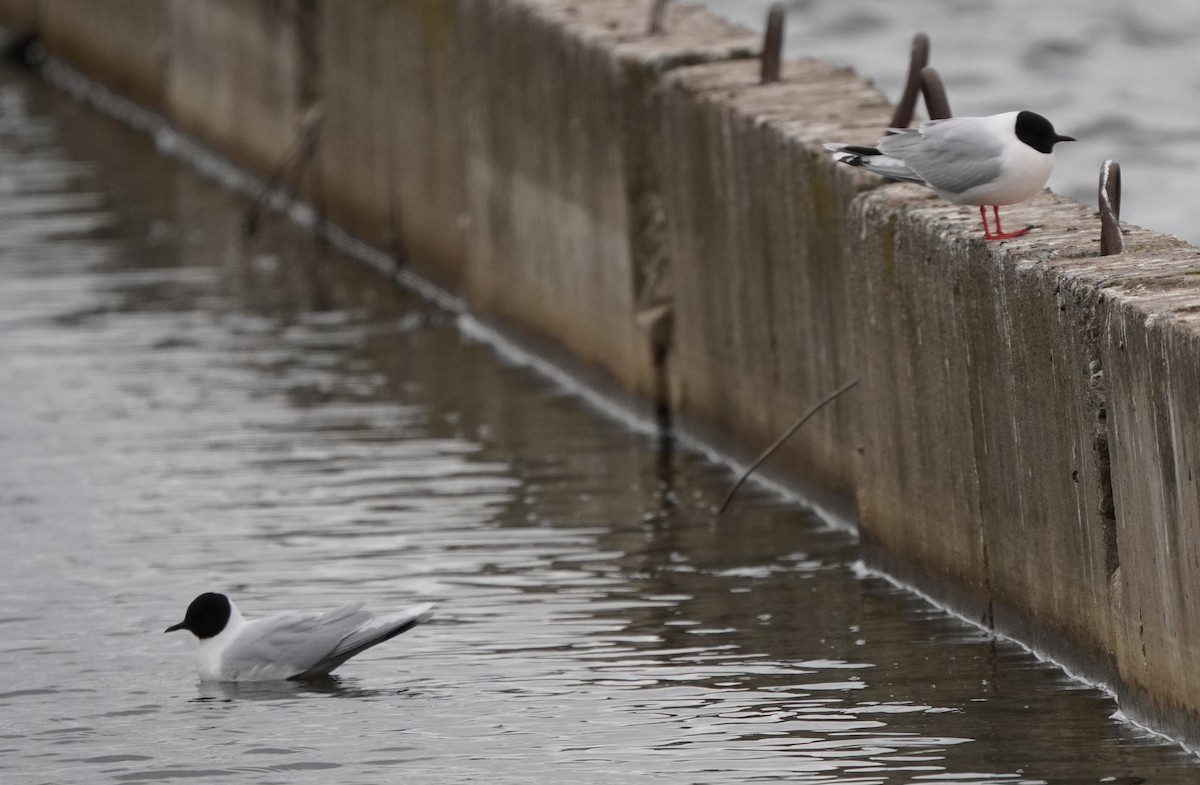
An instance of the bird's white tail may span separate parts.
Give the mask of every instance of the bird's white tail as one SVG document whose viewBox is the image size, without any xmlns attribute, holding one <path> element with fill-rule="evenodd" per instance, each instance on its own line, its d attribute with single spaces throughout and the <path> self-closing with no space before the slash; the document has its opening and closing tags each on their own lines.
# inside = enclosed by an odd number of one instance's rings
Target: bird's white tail
<svg viewBox="0 0 1200 785">
<path fill-rule="evenodd" d="M 835 160 L 848 165 L 858 167 L 892 179 L 912 182 L 928 186 L 927 182 L 913 171 L 902 161 L 887 155 L 875 148 L 837 143 L 826 143 L 824 148 L 833 152 Z"/>
</svg>

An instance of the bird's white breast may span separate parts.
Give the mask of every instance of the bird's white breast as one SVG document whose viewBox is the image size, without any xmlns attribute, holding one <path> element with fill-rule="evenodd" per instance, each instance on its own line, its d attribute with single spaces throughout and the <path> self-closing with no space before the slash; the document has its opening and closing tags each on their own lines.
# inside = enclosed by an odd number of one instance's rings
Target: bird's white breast
<svg viewBox="0 0 1200 785">
<path fill-rule="evenodd" d="M 229 625 L 216 636 L 200 641 L 196 653 L 197 668 L 200 679 L 206 681 L 220 681 L 229 679 L 222 673 L 222 655 L 224 651 L 236 636 L 239 630 L 243 625 L 238 625 L 238 629 L 230 629 L 235 625 Z"/>
<path fill-rule="evenodd" d="M 294 668 L 271 663 L 256 664 L 248 668 L 235 669 L 226 661 L 224 654 L 231 644 L 240 636 L 252 630 L 257 620 L 247 622 L 235 608 L 227 625 L 219 634 L 211 638 L 200 641 L 196 656 L 198 675 L 202 681 L 248 681 L 285 679 L 295 674 Z"/>
<path fill-rule="evenodd" d="M 1012 133 L 1010 114 L 1015 118 L 1015 112 L 987 119 L 996 120 L 1002 117 L 1004 123 L 1008 124 L 1007 133 L 1009 137 L 1004 146 L 1001 156 L 1001 176 L 994 181 L 966 191 L 951 200 L 963 204 L 992 205 L 1010 205 L 1029 200 L 1044 188 L 1050 176 L 1053 164 L 1053 153 L 1041 153 L 1018 139 Z"/>
</svg>

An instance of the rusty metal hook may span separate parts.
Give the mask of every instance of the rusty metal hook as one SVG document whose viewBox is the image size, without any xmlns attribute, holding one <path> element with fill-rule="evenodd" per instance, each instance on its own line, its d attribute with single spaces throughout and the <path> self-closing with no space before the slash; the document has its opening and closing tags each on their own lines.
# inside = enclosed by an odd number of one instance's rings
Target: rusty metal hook
<svg viewBox="0 0 1200 785">
<path fill-rule="evenodd" d="M 770 6 L 768 13 L 761 58 L 760 83 L 765 84 L 780 81 L 782 64 L 782 51 L 784 38 L 785 20 L 785 10 L 783 4 L 775 3 Z"/>
<path fill-rule="evenodd" d="M 663 35 L 666 31 L 666 14 L 671 0 L 653 0 L 651 7 L 647 35 Z"/>
<path fill-rule="evenodd" d="M 1124 253 L 1123 238 L 1119 223 L 1121 195 L 1121 174 L 1120 165 L 1117 161 L 1109 159 L 1104 162 L 1100 172 L 1098 200 L 1101 223 L 1100 254 L 1104 256 Z"/>
<path fill-rule="evenodd" d="M 906 128 L 911 122 L 917 97 L 921 89 L 921 72 L 928 64 L 929 59 L 930 43 L 929 37 L 923 31 L 913 36 L 909 68 L 904 90 L 889 125 L 890 128 Z"/>
<path fill-rule="evenodd" d="M 921 87 L 928 115 L 931 120 L 946 119 L 952 117 L 944 85 L 937 71 L 932 66 L 925 66 L 920 71 Z"/>
<path fill-rule="evenodd" d="M 944 85 L 936 69 L 928 65 L 930 53 L 930 39 L 925 33 L 918 33 L 913 37 L 909 69 L 904 90 L 888 127 L 898 129 L 908 127 L 912 120 L 918 94 L 923 96 L 929 119 L 945 119 L 952 116 Z"/>
</svg>

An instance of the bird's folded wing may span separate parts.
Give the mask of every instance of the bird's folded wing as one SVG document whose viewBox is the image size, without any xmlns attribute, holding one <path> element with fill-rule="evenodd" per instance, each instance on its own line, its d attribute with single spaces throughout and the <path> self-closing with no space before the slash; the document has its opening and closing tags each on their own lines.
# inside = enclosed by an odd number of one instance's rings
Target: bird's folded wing
<svg viewBox="0 0 1200 785">
<path fill-rule="evenodd" d="M 885 155 L 899 159 L 936 190 L 953 194 L 960 194 L 996 180 L 1002 173 L 1002 144 L 984 128 L 975 124 L 940 122 L 924 124 L 920 129 L 904 129 L 900 133 L 880 139 L 877 146 Z"/>
<path fill-rule="evenodd" d="M 325 614 L 307 613 L 283 613 L 251 622 L 222 655 L 222 668 L 232 673 L 247 673 L 269 671 L 281 673 L 280 678 L 286 678 L 306 672 L 337 648 L 345 638 L 372 620 L 372 614 L 362 610 L 362 603 L 347 604 Z"/>
</svg>

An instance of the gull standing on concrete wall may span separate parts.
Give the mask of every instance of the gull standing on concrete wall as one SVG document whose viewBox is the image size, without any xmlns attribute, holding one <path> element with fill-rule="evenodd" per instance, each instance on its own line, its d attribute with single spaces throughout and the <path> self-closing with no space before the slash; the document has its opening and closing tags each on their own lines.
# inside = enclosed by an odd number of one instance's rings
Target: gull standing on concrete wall
<svg viewBox="0 0 1200 785">
<path fill-rule="evenodd" d="M 1001 240 L 1024 235 L 1030 227 L 1006 233 L 1001 228 L 998 207 L 1028 201 L 1044 187 L 1052 170 L 1054 145 L 1076 139 L 1058 134 L 1049 120 L 1031 111 L 1018 111 L 983 117 L 960 117 L 929 121 L 914 129 L 893 129 L 893 135 L 883 137 L 872 147 L 835 143 L 825 144 L 839 162 L 863 168 L 892 179 L 917 183 L 930 188 L 946 201 L 979 206 L 986 239 Z M 996 226 L 995 233 L 989 229 L 985 206 L 992 206 Z"/>
</svg>

